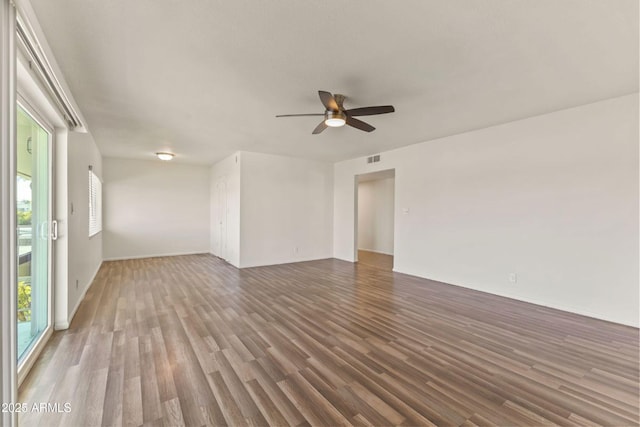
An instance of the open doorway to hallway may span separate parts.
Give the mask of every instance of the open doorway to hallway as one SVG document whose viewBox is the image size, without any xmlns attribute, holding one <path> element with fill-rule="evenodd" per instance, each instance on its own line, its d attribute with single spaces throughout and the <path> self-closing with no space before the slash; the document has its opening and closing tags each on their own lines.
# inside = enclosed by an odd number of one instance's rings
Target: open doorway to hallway
<svg viewBox="0 0 640 427">
<path fill-rule="evenodd" d="M 364 264 L 389 271 L 393 270 L 394 240 L 394 211 L 395 189 L 395 169 L 381 171 L 364 174 L 357 176 L 357 204 L 356 227 L 356 238 L 357 258 L 358 262 Z"/>
</svg>

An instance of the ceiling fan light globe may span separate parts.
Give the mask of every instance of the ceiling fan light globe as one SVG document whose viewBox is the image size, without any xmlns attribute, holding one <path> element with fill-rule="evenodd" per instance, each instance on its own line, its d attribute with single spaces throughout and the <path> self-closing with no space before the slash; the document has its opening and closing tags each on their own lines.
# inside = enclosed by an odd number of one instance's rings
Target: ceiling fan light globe
<svg viewBox="0 0 640 427">
<path fill-rule="evenodd" d="M 345 119 L 341 118 L 329 118 L 325 120 L 325 124 L 330 127 L 339 127 L 344 126 L 346 122 Z"/>
<path fill-rule="evenodd" d="M 172 160 L 174 156 L 174 154 L 166 152 L 159 152 L 155 154 L 160 160 L 167 161 Z"/>
<path fill-rule="evenodd" d="M 345 125 L 346 121 L 346 115 L 341 111 L 325 111 L 325 124 L 330 127 L 340 127 Z"/>
</svg>

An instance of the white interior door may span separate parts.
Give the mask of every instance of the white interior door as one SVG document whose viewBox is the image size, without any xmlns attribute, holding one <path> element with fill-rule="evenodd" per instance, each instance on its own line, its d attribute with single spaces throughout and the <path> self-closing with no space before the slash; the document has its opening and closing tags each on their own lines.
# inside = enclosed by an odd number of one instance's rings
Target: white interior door
<svg viewBox="0 0 640 427">
<path fill-rule="evenodd" d="M 227 260 L 227 200 L 226 181 L 220 180 L 217 184 L 216 188 L 217 198 L 216 196 L 217 202 L 216 204 L 217 208 L 218 234 L 218 256 L 223 259 Z"/>
</svg>

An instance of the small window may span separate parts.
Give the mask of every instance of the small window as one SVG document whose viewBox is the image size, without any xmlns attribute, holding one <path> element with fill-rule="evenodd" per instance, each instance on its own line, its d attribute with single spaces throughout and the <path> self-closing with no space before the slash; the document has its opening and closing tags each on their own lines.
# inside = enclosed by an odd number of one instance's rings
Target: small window
<svg viewBox="0 0 640 427">
<path fill-rule="evenodd" d="M 89 172 L 89 238 L 102 231 L 102 185 L 100 180 L 90 167 Z"/>
</svg>

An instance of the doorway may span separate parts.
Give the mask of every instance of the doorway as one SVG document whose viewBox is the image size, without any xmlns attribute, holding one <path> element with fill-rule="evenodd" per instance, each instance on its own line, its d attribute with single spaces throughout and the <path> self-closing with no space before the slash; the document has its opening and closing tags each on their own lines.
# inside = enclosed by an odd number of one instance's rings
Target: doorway
<svg viewBox="0 0 640 427">
<path fill-rule="evenodd" d="M 16 332 L 17 360 L 19 369 L 24 366 L 38 344 L 51 329 L 52 239 L 56 230 L 52 228 L 52 131 L 36 119 L 36 115 L 20 103 L 17 107 L 16 140 L 16 207 L 17 241 L 16 255 L 17 275 L 16 285 L 17 305 L 17 328 Z"/>
<path fill-rule="evenodd" d="M 395 169 L 357 175 L 357 194 L 356 237 L 357 261 L 368 266 L 389 271 L 393 271 L 394 243 Z"/>
</svg>

